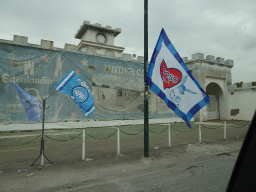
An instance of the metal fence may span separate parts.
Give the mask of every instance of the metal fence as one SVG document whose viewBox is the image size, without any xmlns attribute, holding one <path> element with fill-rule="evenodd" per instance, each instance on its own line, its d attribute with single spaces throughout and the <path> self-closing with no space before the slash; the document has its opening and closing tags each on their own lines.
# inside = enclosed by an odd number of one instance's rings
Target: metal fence
<svg viewBox="0 0 256 192">
<path fill-rule="evenodd" d="M 202 129 L 209 130 L 214 130 L 223 128 L 223 139 L 226 140 L 227 138 L 227 127 L 234 129 L 244 128 L 248 126 L 249 126 L 250 122 L 238 125 L 230 124 L 225 121 L 223 123 L 217 126 L 215 125 L 210 125 L 206 126 L 206 125 L 202 123 L 198 125 L 194 124 L 191 129 L 187 128 L 178 129 L 174 127 L 174 124 L 166 124 L 166 127 L 159 131 L 155 131 L 156 125 L 155 126 L 151 125 L 149 131 L 153 134 L 158 134 L 156 135 L 162 134 L 167 132 L 168 136 L 168 146 L 171 147 L 172 145 L 171 141 L 171 136 L 172 132 L 185 132 L 196 131 L 197 127 L 199 131 L 199 142 L 201 145 L 202 141 Z M 85 160 L 85 152 L 86 136 L 92 138 L 96 140 L 103 140 L 108 139 L 112 137 L 116 134 L 117 136 L 117 155 L 120 155 L 120 132 L 126 135 L 133 136 L 141 134 L 144 130 L 144 128 L 143 128 L 137 132 L 133 133 L 128 133 L 122 130 L 120 130 L 120 127 L 110 127 L 117 129 L 107 136 L 103 137 L 96 137 L 92 135 L 87 131 L 86 132 L 86 128 L 80 132 L 79 131 L 76 135 L 69 139 L 56 139 L 46 134 L 45 135 L 46 138 L 57 142 L 65 142 L 81 138 L 79 136 L 83 135 L 82 136 L 82 160 Z M 24 143 L 19 144 L 15 145 L 14 144 L 6 145 L 2 145 L 0 141 L 0 147 L 4 147 L 19 146 L 28 144 L 32 142 L 38 141 L 41 136 L 40 134 L 34 136 L 36 137 Z"/>
</svg>

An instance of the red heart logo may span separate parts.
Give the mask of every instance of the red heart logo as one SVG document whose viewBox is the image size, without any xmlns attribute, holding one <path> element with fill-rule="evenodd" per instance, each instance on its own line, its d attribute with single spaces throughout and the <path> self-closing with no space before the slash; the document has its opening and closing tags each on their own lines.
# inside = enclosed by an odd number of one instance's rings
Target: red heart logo
<svg viewBox="0 0 256 192">
<path fill-rule="evenodd" d="M 172 68 L 167 68 L 165 61 L 163 60 L 160 67 L 160 71 L 163 82 L 163 85 L 164 89 L 173 87 L 174 86 L 180 83 L 180 82 L 182 78 L 182 74 L 178 69 Z"/>
</svg>

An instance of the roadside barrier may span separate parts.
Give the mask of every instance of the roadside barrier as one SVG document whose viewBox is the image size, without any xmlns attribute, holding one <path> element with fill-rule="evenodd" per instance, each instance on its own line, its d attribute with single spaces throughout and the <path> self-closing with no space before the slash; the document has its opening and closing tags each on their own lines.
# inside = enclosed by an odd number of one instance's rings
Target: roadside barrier
<svg viewBox="0 0 256 192">
<path fill-rule="evenodd" d="M 86 132 L 85 133 L 92 138 L 95 139 L 101 140 L 102 139 L 107 139 L 111 137 L 116 133 L 118 132 L 116 130 L 115 132 L 108 136 L 103 138 L 98 138 L 93 136 Z"/>
<path fill-rule="evenodd" d="M 120 132 L 118 127 L 117 130 L 117 155 L 120 155 Z"/>
<path fill-rule="evenodd" d="M 137 133 L 134 134 L 126 133 L 121 130 L 119 131 L 122 132 L 123 134 L 130 135 L 136 135 L 144 131 L 144 127 L 142 130 Z"/>
<path fill-rule="evenodd" d="M 91 135 L 87 132 L 84 130 L 76 136 L 70 139 L 66 140 L 60 140 L 54 139 L 46 135 L 44 136 L 55 141 L 58 141 L 63 142 L 72 140 L 78 137 L 82 134 L 83 134 L 82 139 L 82 159 L 84 162 L 85 158 L 85 143 L 86 141 L 85 136 L 87 135 L 92 138 L 94 139 L 103 140 L 101 139 L 106 139 L 112 137 L 116 132 L 117 134 L 117 153 L 119 156 L 120 152 L 120 135 L 119 128 L 117 128 L 117 131 L 116 131 L 110 135 L 106 137 L 102 138 L 98 138 Z"/>
<path fill-rule="evenodd" d="M 52 140 L 57 141 L 64 142 L 72 140 L 78 137 L 82 134 L 82 132 L 80 133 L 76 136 L 70 139 L 66 140 L 60 140 L 54 139 L 50 137 L 47 135 L 44 136 Z"/>
<path fill-rule="evenodd" d="M 201 127 L 208 129 L 218 129 L 222 127 L 224 124 L 224 140 L 226 140 L 226 121 L 223 121 L 225 122 L 220 125 L 216 127 L 212 128 L 213 127 L 208 127 L 201 124 L 199 124 L 199 129 L 198 127 L 199 131 L 199 144 L 203 143 L 202 142 L 201 133 Z"/>
<path fill-rule="evenodd" d="M 201 124 L 199 124 L 199 142 L 201 145 Z"/>
<path fill-rule="evenodd" d="M 171 128 L 170 130 L 171 127 L 169 123 L 168 128 L 168 142 L 170 148 L 171 146 Z"/>
<path fill-rule="evenodd" d="M 223 123 L 220 125 L 216 127 L 212 128 L 213 127 L 208 127 L 201 124 L 199 124 L 199 129 L 198 127 L 199 131 L 199 142 L 201 145 L 201 127 L 208 129 L 217 129 L 222 127 L 223 125 L 224 134 L 224 138 L 222 139 L 226 140 L 227 136 L 226 138 L 227 130 L 226 131 L 227 126 L 229 126 L 233 128 L 243 128 L 251 124 L 250 123 L 250 122 L 247 123 L 241 126 L 234 126 L 231 124 L 227 124 L 225 120 L 224 123 Z"/>
<path fill-rule="evenodd" d="M 116 131 L 110 135 L 104 138 L 97 138 L 90 135 L 84 130 L 83 130 L 82 134 L 83 132 L 82 145 L 82 160 L 85 160 L 85 143 L 86 141 L 85 136 L 86 134 L 91 137 L 95 139 L 106 139 L 112 136 L 116 133 L 117 133 L 117 155 L 120 155 L 120 132 L 126 135 L 131 135 L 129 136 L 137 135 L 144 131 L 144 128 L 138 132 L 133 134 L 131 133 L 127 133 L 121 130 L 119 129 L 121 128 L 117 128 L 117 131 Z M 168 128 L 168 143 L 169 145 L 167 146 L 171 147 L 171 126 L 169 123 L 168 126 L 163 130 L 159 132 L 156 132 L 149 129 L 149 132 L 156 134 L 159 134 L 165 132 Z M 178 129 L 179 132 L 183 132 L 183 131 L 179 131 Z M 184 131 L 186 132 L 188 132 L 189 131 Z"/>
<path fill-rule="evenodd" d="M 201 123 L 201 127 L 208 129 L 217 129 L 223 126 L 225 122 L 220 125 L 216 127 L 212 128 L 213 127 L 208 127 L 202 124 Z"/>
<path fill-rule="evenodd" d="M 131 136 L 137 135 L 143 132 L 144 128 L 139 131 L 140 132 L 134 133 L 128 133 L 122 130 L 118 127 L 110 127 L 116 129 L 116 131 L 105 137 L 101 137 L 101 138 L 93 136 L 84 130 L 81 132 L 77 132 L 79 133 L 75 136 L 69 139 L 62 140 L 53 138 L 46 134 L 45 137 L 54 141 L 65 142 L 73 140 L 77 138 L 81 135 L 82 135 L 82 160 L 85 160 L 86 142 L 86 136 L 88 136 L 94 139 L 101 140 L 107 139 L 113 136 L 117 133 L 117 155 L 120 155 L 120 132 L 123 134 Z M 226 137 L 227 131 L 227 126 L 231 127 L 232 128 L 243 128 L 249 125 L 251 123 L 249 122 L 240 126 L 234 126 L 233 124 L 229 124 L 225 121 L 220 125 L 216 126 L 214 125 L 206 126 L 202 124 L 198 124 L 199 136 L 199 142 L 201 145 L 202 141 L 202 133 L 201 135 L 202 128 L 205 129 L 218 129 L 222 127 L 223 127 L 224 131 L 224 140 L 226 140 L 227 136 Z M 168 146 L 170 147 L 172 146 L 171 139 L 171 130 L 173 130 L 179 132 L 189 132 L 196 129 L 197 126 L 195 124 L 191 129 L 181 130 L 183 129 L 178 129 L 174 127 L 169 123 L 166 128 L 162 130 L 157 132 L 153 131 L 152 126 L 148 131 L 154 134 L 159 134 L 163 133 L 168 129 L 167 133 L 168 135 Z M 35 138 L 24 143 L 15 145 L 14 144 L 8 145 L 1 145 L 1 142 L 0 145 L 1 147 L 18 146 L 27 144 L 32 142 L 39 138 L 41 134 Z"/>
<path fill-rule="evenodd" d="M 82 144 L 82 160 L 85 160 L 85 136 L 86 134 L 84 129 L 83 131 Z"/>
<path fill-rule="evenodd" d="M 35 138 L 31 140 L 21 144 L 12 145 L 14 144 L 8 145 L 0 145 L 1 147 L 5 147 L 16 146 L 24 145 L 34 141 L 40 137 L 42 135 L 40 135 Z"/>
<path fill-rule="evenodd" d="M 181 130 L 179 130 L 175 128 L 170 125 L 171 128 L 179 132 L 189 132 L 193 130 L 192 128 L 187 131 Z"/>
<path fill-rule="evenodd" d="M 224 123 L 224 140 L 226 140 L 226 120 Z"/>
<path fill-rule="evenodd" d="M 222 127 L 223 125 L 224 131 L 224 140 L 226 140 L 226 121 L 223 121 L 225 122 L 220 125 L 216 127 L 212 128 L 213 127 L 208 127 L 201 124 L 199 124 L 199 129 L 198 127 L 199 131 L 199 144 L 203 143 L 202 142 L 202 140 L 201 135 L 202 137 L 201 132 L 201 127 L 208 129 L 217 129 Z"/>
<path fill-rule="evenodd" d="M 149 131 L 155 134 L 159 134 L 162 133 L 167 130 L 169 126 L 167 126 L 164 130 L 159 132 L 155 132 L 149 129 Z"/>
<path fill-rule="evenodd" d="M 231 124 L 226 124 L 229 126 L 233 128 L 242 128 L 246 126 L 250 125 L 251 121 L 241 126 L 234 126 Z"/>
</svg>

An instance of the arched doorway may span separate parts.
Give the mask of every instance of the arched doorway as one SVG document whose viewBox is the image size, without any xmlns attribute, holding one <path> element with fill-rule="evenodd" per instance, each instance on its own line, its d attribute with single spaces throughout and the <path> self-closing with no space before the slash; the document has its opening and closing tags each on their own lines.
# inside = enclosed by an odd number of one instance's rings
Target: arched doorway
<svg viewBox="0 0 256 192">
<path fill-rule="evenodd" d="M 207 112 L 207 118 L 208 120 L 215 119 L 220 119 L 220 104 L 219 106 L 220 100 L 220 95 L 222 94 L 222 90 L 220 86 L 216 83 L 215 83 L 211 82 L 213 83 L 208 84 L 206 88 L 206 92 L 209 96 L 210 100 L 210 103 L 206 106 Z"/>
</svg>

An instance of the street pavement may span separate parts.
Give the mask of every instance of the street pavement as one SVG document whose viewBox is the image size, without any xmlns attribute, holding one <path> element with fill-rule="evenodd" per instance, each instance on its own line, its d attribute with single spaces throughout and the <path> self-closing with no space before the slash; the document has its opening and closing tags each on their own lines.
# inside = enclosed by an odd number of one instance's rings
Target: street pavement
<svg viewBox="0 0 256 192">
<path fill-rule="evenodd" d="M 198 130 L 177 133 L 172 135 L 172 145 L 169 149 L 166 135 L 158 135 L 150 137 L 149 157 L 144 157 L 143 148 L 143 137 L 122 138 L 121 143 L 121 155 L 116 155 L 116 140 L 92 141 L 86 143 L 86 161 L 81 161 L 81 150 L 76 153 L 76 147 L 70 146 L 77 143 L 70 143 L 63 147 L 63 145 L 56 145 L 53 152 L 49 147 L 47 153 L 47 157 L 54 163 L 51 164 L 45 160 L 45 165 L 41 167 L 38 161 L 33 167 L 31 164 L 38 155 L 39 148 L 31 149 L 28 147 L 21 149 L 14 149 L 6 147 L 1 147 L 0 155 L 5 159 L 0 161 L 0 191 L 193 191 L 225 191 L 237 157 L 248 128 L 248 126 L 243 126 L 245 122 L 232 122 L 232 124 L 242 128 L 227 128 L 227 139 L 223 141 L 223 129 L 202 130 L 202 144 L 198 144 Z"/>
</svg>

